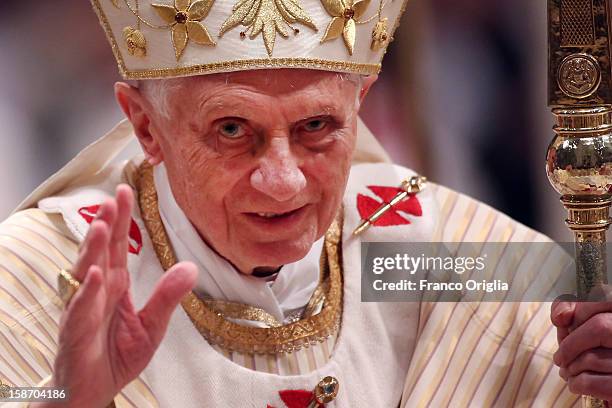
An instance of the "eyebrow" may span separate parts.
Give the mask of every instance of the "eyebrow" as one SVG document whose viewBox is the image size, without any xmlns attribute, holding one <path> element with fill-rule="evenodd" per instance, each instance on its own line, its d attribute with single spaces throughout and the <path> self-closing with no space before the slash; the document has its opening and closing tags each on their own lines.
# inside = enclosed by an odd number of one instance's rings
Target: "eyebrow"
<svg viewBox="0 0 612 408">
<path fill-rule="evenodd" d="M 225 111 L 224 116 L 230 117 L 235 116 L 248 118 L 252 113 L 249 107 L 249 100 L 248 96 L 241 100 L 239 97 L 229 100 L 219 100 L 227 95 L 219 94 L 201 101 L 198 105 L 198 112 L 205 114 L 212 114 L 221 109 Z M 329 98 L 325 97 L 321 98 L 323 100 L 314 100 L 305 96 L 304 97 L 305 104 L 303 112 L 298 119 L 293 121 L 295 123 L 313 117 L 330 115 L 335 116 L 343 113 L 344 109 Z"/>
</svg>

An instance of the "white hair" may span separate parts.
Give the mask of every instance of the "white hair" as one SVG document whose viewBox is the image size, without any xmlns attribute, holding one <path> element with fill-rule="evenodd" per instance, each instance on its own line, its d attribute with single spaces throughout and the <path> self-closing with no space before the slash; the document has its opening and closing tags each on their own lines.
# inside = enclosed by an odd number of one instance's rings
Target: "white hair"
<svg viewBox="0 0 612 408">
<path fill-rule="evenodd" d="M 165 119 L 169 119 L 171 115 L 171 110 L 170 95 L 172 95 L 175 90 L 179 89 L 188 78 L 174 78 L 170 79 L 139 80 L 137 86 L 141 91 L 145 97 L 152 105 L 155 110 Z"/>
<path fill-rule="evenodd" d="M 189 81 L 193 81 L 194 77 L 184 77 L 182 78 L 161 79 L 147 80 L 139 80 L 135 86 L 139 89 L 145 97 L 152 105 L 155 110 L 165 119 L 169 119 L 171 115 L 171 104 L 170 99 L 174 92 L 180 88 Z M 338 77 L 343 80 L 349 81 L 354 83 L 357 90 L 356 95 L 355 106 L 358 111 L 361 101 L 360 95 L 363 84 L 363 78 L 361 75 L 352 73 L 337 73 Z M 229 74 L 226 74 L 226 82 L 229 82 Z M 269 79 L 274 80 L 274 78 Z"/>
</svg>

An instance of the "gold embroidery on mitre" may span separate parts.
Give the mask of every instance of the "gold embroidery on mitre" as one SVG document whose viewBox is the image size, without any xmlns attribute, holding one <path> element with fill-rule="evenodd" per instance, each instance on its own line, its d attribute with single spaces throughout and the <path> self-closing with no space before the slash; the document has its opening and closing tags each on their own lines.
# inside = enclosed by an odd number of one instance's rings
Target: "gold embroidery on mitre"
<svg viewBox="0 0 612 408">
<path fill-rule="evenodd" d="M 314 69 L 356 73 L 363 75 L 369 75 L 378 74 L 381 69 L 381 64 L 356 63 L 352 62 L 327 59 L 307 58 L 261 58 L 257 59 L 240 59 L 183 67 L 140 70 L 134 70 L 130 71 L 125 68 L 125 64 L 120 63 L 120 67 L 122 74 L 125 78 L 134 80 L 143 79 L 200 75 L 212 73 L 259 69 L 264 68 L 274 69 L 285 68 L 295 68 Z"/>
<path fill-rule="evenodd" d="M 113 5 L 117 8 L 119 8 L 119 4 L 118 1 L 120 0 L 110 0 Z"/>
<path fill-rule="evenodd" d="M 381 69 L 381 62 L 385 53 L 380 53 L 377 62 L 358 62 L 320 58 L 298 57 L 272 58 L 255 58 L 233 59 L 175 67 L 135 69 L 129 69 L 109 20 L 100 3 L 101 0 L 92 0 L 93 9 L 97 14 L 116 59 L 121 76 L 127 80 L 153 79 L 199 75 L 223 72 L 230 72 L 240 70 L 290 68 L 319 69 L 332 71 L 356 73 L 362 75 L 369 75 L 378 74 Z M 149 27 L 157 29 L 168 29 L 170 25 L 156 26 L 145 20 L 132 8 L 127 7 L 141 21 Z M 406 7 L 408 0 L 402 0 L 402 5 L 400 11 L 394 21 L 390 32 L 394 32 Z"/>
<path fill-rule="evenodd" d="M 177 61 L 179 61 L 187 45 L 190 40 L 201 45 L 214 46 L 216 44 L 210 35 L 207 29 L 201 21 L 208 15 L 212 7 L 214 0 L 174 0 L 174 5 L 152 4 L 152 6 L 165 23 L 170 24 L 172 41 Z"/>
<path fill-rule="evenodd" d="M 321 0 L 326 11 L 333 17 L 328 25 L 325 33 L 321 40 L 321 43 L 338 38 L 341 34 L 350 55 L 352 55 L 354 50 L 356 33 L 356 25 L 358 21 L 364 14 L 372 0 Z"/>
<path fill-rule="evenodd" d="M 198 331 L 209 343 L 218 345 L 225 350 L 242 353 L 273 354 L 296 351 L 304 347 L 321 342 L 338 331 L 342 315 L 343 288 L 341 262 L 341 241 L 342 209 L 325 235 L 324 250 L 321 259 L 321 273 L 325 278 L 323 284 L 325 292 L 325 302 L 320 313 L 306 317 L 296 322 L 276 327 L 261 328 L 240 325 L 225 318 L 222 313 L 209 307 L 192 292 L 182 298 L 181 305 Z M 163 269 L 167 270 L 178 262 L 173 251 L 159 213 L 158 202 L 153 176 L 153 167 L 147 162 L 143 162 L 139 170 L 137 185 L 139 203 L 143 220 L 148 231 L 156 254 Z"/>
<path fill-rule="evenodd" d="M 220 29 L 219 36 L 239 25 L 242 25 L 250 29 L 249 38 L 253 39 L 261 33 L 268 54 L 271 58 L 275 42 L 276 32 L 280 33 L 286 39 L 289 35 L 287 28 L 292 29 L 296 35 L 299 31 L 290 25 L 297 22 L 313 29 L 316 33 L 318 29 L 310 17 L 303 9 L 298 0 L 240 0 L 232 9 L 232 15 L 225 21 Z M 241 37 L 245 37 L 247 33 L 241 32 Z"/>
<path fill-rule="evenodd" d="M 386 47 L 389 41 L 388 28 L 388 20 L 389 19 L 385 18 L 377 22 L 372 32 L 371 50 L 376 51 L 385 47 Z"/>
<path fill-rule="evenodd" d="M 384 7 L 383 0 L 380 0 L 377 17 L 378 17 L 378 20 L 374 27 L 372 31 L 372 39 L 370 47 L 372 51 L 377 51 L 383 48 L 387 47 L 391 39 L 388 33 L 388 18 L 382 18 L 382 11 Z"/>
<path fill-rule="evenodd" d="M 140 30 L 128 26 L 123 29 L 123 35 L 126 42 L 127 48 L 130 55 L 140 57 L 145 57 L 147 53 L 146 44 L 146 38 Z"/>
</svg>

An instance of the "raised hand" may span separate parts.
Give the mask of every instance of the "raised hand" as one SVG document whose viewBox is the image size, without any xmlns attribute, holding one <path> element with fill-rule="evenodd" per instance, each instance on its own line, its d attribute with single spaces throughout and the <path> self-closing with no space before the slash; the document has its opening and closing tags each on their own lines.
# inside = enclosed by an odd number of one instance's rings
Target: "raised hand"
<svg viewBox="0 0 612 408">
<path fill-rule="evenodd" d="M 197 275 L 197 268 L 192 263 L 179 263 L 165 273 L 159 280 L 151 297 L 141 311 L 135 310 L 130 292 L 130 280 L 127 268 L 128 235 L 134 198 L 131 189 L 128 185 L 122 185 L 117 188 L 115 199 L 109 199 L 102 205 L 81 247 L 78 260 L 72 272 L 76 280 L 81 282 L 80 288 L 69 303 L 61 318 L 58 351 L 54 365 L 53 386 L 69 389 L 70 400 L 63 406 L 70 407 L 106 407 L 119 391 L 141 373 L 152 358 L 164 335 L 171 315 L 183 296 L 193 289 Z"/>
</svg>

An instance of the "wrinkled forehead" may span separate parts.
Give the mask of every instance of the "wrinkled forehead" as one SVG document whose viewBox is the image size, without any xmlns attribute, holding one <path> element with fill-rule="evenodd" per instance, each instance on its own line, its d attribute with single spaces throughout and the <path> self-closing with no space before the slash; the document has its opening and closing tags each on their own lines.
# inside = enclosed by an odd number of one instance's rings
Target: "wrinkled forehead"
<svg viewBox="0 0 612 408">
<path fill-rule="evenodd" d="M 262 70 L 246 71 L 214 75 L 210 77 L 214 81 L 220 81 L 230 84 L 240 84 L 254 87 L 258 87 L 279 93 L 284 93 L 299 89 L 315 86 L 333 86 L 358 83 L 359 77 L 357 74 L 350 74 L 318 70 L 300 69 L 271 69 L 267 70 Z"/>
<path fill-rule="evenodd" d="M 262 70 L 256 70 L 214 74 L 172 79 L 149 80 L 141 82 L 139 87 L 146 88 L 156 83 L 169 89 L 181 88 L 185 90 L 197 91 L 213 89 L 233 88 L 238 87 L 253 90 L 263 94 L 278 95 L 294 93 L 301 90 L 316 90 L 329 91 L 333 89 L 339 89 L 360 87 L 361 79 L 360 75 L 317 70 L 301 69 L 266 69 Z"/>
</svg>

